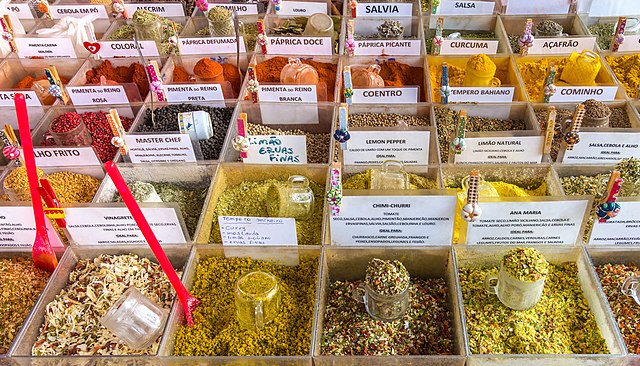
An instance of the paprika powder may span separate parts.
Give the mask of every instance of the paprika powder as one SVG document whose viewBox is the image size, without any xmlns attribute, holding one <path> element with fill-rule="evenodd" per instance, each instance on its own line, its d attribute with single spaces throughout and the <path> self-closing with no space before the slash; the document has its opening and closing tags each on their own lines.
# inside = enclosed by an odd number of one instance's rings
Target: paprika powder
<svg viewBox="0 0 640 366">
<path fill-rule="evenodd" d="M 132 83 L 136 84 L 142 98 L 146 96 L 149 90 L 149 84 L 144 67 L 139 63 L 133 63 L 128 66 L 123 66 L 113 67 L 109 60 L 105 60 L 98 66 L 86 72 L 86 79 L 87 84 L 100 84 L 100 76 L 105 76 L 106 79 L 119 83 Z"/>
</svg>

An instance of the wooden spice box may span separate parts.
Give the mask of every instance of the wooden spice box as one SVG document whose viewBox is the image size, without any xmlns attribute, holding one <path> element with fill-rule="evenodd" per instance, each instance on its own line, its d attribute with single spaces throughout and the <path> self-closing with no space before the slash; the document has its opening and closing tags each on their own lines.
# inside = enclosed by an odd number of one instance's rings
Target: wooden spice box
<svg viewBox="0 0 640 366">
<path fill-rule="evenodd" d="M 444 21 L 443 32 L 449 33 L 452 32 L 458 32 L 463 33 L 461 39 L 470 41 L 483 40 L 472 37 L 465 38 L 464 33 L 486 33 L 493 32 L 495 36 L 494 40 L 498 40 L 497 54 L 509 54 L 510 51 L 505 31 L 500 17 L 491 15 L 480 15 L 471 17 L 463 16 L 446 15 L 442 17 Z M 431 44 L 435 34 L 436 23 L 439 17 L 432 16 L 424 20 L 424 25 L 425 39 Z M 470 55 L 478 53 L 474 48 L 466 53 Z M 427 46 L 426 55 L 432 54 L 431 50 Z M 440 55 L 445 56 L 441 51 Z"/>
</svg>

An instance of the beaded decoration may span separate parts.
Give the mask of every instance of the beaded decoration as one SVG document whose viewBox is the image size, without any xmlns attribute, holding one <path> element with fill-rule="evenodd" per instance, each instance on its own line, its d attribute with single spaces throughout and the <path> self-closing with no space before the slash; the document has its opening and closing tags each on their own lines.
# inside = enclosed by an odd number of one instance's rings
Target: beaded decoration
<svg viewBox="0 0 640 366">
<path fill-rule="evenodd" d="M 2 30 L 2 39 L 9 43 L 10 48 L 12 52 L 16 52 L 17 50 L 14 38 L 13 29 L 8 15 L 4 15 L 3 17 L 0 17 L 0 26 Z"/>
<path fill-rule="evenodd" d="M 150 61 L 146 66 L 150 80 L 150 88 L 152 92 L 156 95 L 159 102 L 166 102 L 166 96 L 163 89 L 163 84 L 159 73 L 158 66 L 156 61 Z"/>
<path fill-rule="evenodd" d="M 342 104 L 339 108 L 339 115 L 338 113 L 339 121 L 339 128 L 335 131 L 333 136 L 335 140 L 340 143 L 341 150 L 347 150 L 347 141 L 351 138 L 348 129 L 348 108 L 347 104 Z"/>
<path fill-rule="evenodd" d="M 614 34 L 612 41 L 611 51 L 616 52 L 618 51 L 620 46 L 624 41 L 625 40 L 624 33 L 626 26 L 626 21 L 627 21 L 626 17 L 622 16 L 623 17 L 619 17 Z"/>
<path fill-rule="evenodd" d="M 334 163 L 330 169 L 330 188 L 327 192 L 326 197 L 327 201 L 330 206 L 332 216 L 338 216 L 340 212 L 340 207 L 342 200 L 341 172 L 339 163 Z"/>
<path fill-rule="evenodd" d="M 250 145 L 246 127 L 247 115 L 246 113 L 241 113 L 237 120 L 238 134 L 232 143 L 233 148 L 240 153 L 240 157 L 244 159 L 248 157 L 247 153 Z"/>
<path fill-rule="evenodd" d="M 433 38 L 432 47 L 432 54 L 435 55 L 439 55 L 443 41 L 443 36 L 444 18 L 440 17 L 437 20 L 435 30 L 435 37 Z"/>
<path fill-rule="evenodd" d="M 565 150 L 573 150 L 575 144 L 578 144 L 580 141 L 579 132 L 586 110 L 584 104 L 579 104 L 576 108 L 571 126 L 571 130 L 564 135 L 564 140 L 567 145 Z"/>
<path fill-rule="evenodd" d="M 353 56 L 354 54 L 355 49 L 354 30 L 354 22 L 351 18 L 347 22 L 347 38 L 345 42 L 345 48 L 349 56 Z"/>
<path fill-rule="evenodd" d="M 465 138 L 467 118 L 467 113 L 465 110 L 461 110 L 459 114 L 459 119 L 458 123 L 457 134 L 450 144 L 454 154 L 460 154 L 466 150 L 466 145 Z"/>
<path fill-rule="evenodd" d="M 344 91 L 343 91 L 345 99 L 347 105 L 352 105 L 353 88 L 351 76 L 351 71 L 350 66 L 345 66 L 343 70 L 343 77 Z"/>
<path fill-rule="evenodd" d="M 251 96 L 253 103 L 257 103 L 258 101 L 258 91 L 259 83 L 257 79 L 255 71 L 254 66 L 249 66 L 247 70 L 248 80 L 249 78 L 248 82 L 247 89 L 251 95 Z"/>
<path fill-rule="evenodd" d="M 125 131 L 118 113 L 117 109 L 110 109 L 108 114 L 106 114 L 106 118 L 109 125 L 112 133 L 114 136 L 111 140 L 112 145 L 118 147 L 121 154 L 126 156 L 128 153 L 128 149 L 125 143 L 124 136 L 125 138 Z"/>
<path fill-rule="evenodd" d="M 521 55 L 526 56 L 528 53 L 529 48 L 533 46 L 535 38 L 532 33 L 533 23 L 532 19 L 527 19 L 524 30 L 523 34 L 518 38 L 518 44 L 521 51 Z"/>
<path fill-rule="evenodd" d="M 544 98 L 544 103 L 549 103 L 551 97 L 556 93 L 557 89 L 554 83 L 557 70 L 554 64 L 549 64 L 549 71 L 547 76 L 545 80 L 545 85 L 543 90 Z"/>
<path fill-rule="evenodd" d="M 611 174 L 608 184 L 607 190 L 605 193 L 605 197 L 601 203 L 597 207 L 596 212 L 599 222 L 603 223 L 612 218 L 617 216 L 621 208 L 620 204 L 616 202 L 619 193 L 623 182 L 620 172 L 614 170 Z"/>
<path fill-rule="evenodd" d="M 555 127 L 557 112 L 555 107 L 549 106 L 547 110 L 548 111 L 545 135 L 545 142 L 543 150 L 543 154 L 547 155 L 551 153 L 553 139 L 555 132 Z"/>
<path fill-rule="evenodd" d="M 470 173 L 470 174 L 467 178 L 467 196 L 466 203 L 462 209 L 461 215 L 464 220 L 468 222 L 474 222 L 480 218 L 482 214 L 482 210 L 478 204 L 478 189 L 480 182 L 480 176 L 478 170 L 474 169 Z"/>
<path fill-rule="evenodd" d="M 448 104 L 448 97 L 449 97 L 451 93 L 451 89 L 449 85 L 449 79 L 448 64 L 445 62 L 443 62 L 442 67 L 442 72 L 441 85 L 442 85 L 439 92 L 442 98 L 442 104 Z"/>
<path fill-rule="evenodd" d="M 266 55 L 267 53 L 267 38 L 266 31 L 263 19 L 259 19 L 257 22 L 257 31 L 258 29 L 257 41 L 261 48 L 262 53 Z"/>
<path fill-rule="evenodd" d="M 124 5 L 124 1 L 122 0 L 113 0 L 112 4 L 113 14 L 114 18 L 119 19 L 129 19 L 128 14 Z"/>
</svg>

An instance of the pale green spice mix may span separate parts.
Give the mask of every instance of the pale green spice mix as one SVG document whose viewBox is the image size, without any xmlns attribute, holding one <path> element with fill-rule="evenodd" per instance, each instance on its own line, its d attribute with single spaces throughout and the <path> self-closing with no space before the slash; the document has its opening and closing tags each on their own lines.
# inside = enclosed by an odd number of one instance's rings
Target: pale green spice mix
<svg viewBox="0 0 640 366">
<path fill-rule="evenodd" d="M 528 282 L 535 282 L 543 278 L 547 275 L 549 268 L 549 264 L 541 253 L 536 248 L 513 248 L 506 253 L 502 261 L 502 267 L 506 272 L 516 279 Z"/>
<path fill-rule="evenodd" d="M 366 170 L 366 171 L 355 174 L 348 177 L 343 181 L 343 189 L 355 189 L 357 190 L 370 189 L 371 177 L 371 170 Z M 409 174 L 410 189 L 438 189 L 437 181 L 414 174 Z"/>
</svg>

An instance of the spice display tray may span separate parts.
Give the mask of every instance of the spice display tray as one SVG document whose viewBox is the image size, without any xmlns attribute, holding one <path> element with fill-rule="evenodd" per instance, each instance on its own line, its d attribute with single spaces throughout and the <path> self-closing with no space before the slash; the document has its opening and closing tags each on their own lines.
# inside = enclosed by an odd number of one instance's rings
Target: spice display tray
<svg viewBox="0 0 640 366">
<path fill-rule="evenodd" d="M 266 14 L 264 17 L 264 26 L 267 37 L 297 38 L 302 37 L 309 37 L 311 36 L 299 35 L 281 35 L 283 36 L 275 35 L 270 33 L 273 28 L 279 26 L 289 20 L 294 20 L 296 16 L 281 16 L 274 14 Z M 342 17 L 340 16 L 331 15 L 335 28 L 335 24 L 341 25 L 337 31 L 337 37 L 328 37 L 320 36 L 323 38 L 330 38 L 332 53 L 334 55 L 341 55 L 344 51 L 343 47 L 344 45 L 343 39 L 346 31 L 343 22 Z M 277 54 L 280 52 L 268 51 L 271 54 Z M 338 42 L 338 50 L 335 49 L 336 41 Z M 260 49 L 260 45 L 256 45 L 256 50 Z M 305 46 L 301 45 L 297 45 L 298 49 Z M 267 40 L 267 50 L 269 50 L 269 44 Z M 308 19 L 310 16 L 302 16 Z M 321 37 L 313 35 L 312 37 Z M 306 50 L 310 53 L 313 51 Z"/>
<path fill-rule="evenodd" d="M 401 43 L 404 40 L 421 40 L 420 44 L 419 55 L 425 55 L 425 39 L 423 22 L 424 18 L 415 16 L 413 17 L 403 17 L 390 19 L 382 15 L 371 17 L 360 17 L 353 19 L 345 20 L 345 22 L 353 21 L 354 31 L 354 39 L 357 41 L 379 41 L 379 42 L 396 40 Z M 388 20 L 393 20 L 397 21 L 402 25 L 404 30 L 401 36 L 395 38 L 391 37 L 384 38 L 379 35 L 378 27 Z M 396 55 L 393 50 L 384 50 L 383 47 L 381 55 Z M 359 54 L 357 47 L 355 53 Z"/>
<path fill-rule="evenodd" d="M 245 48 L 245 52 L 240 52 L 246 54 L 239 57 L 250 59 L 256 48 L 256 40 L 257 34 L 253 34 L 249 37 L 247 37 L 246 30 L 243 25 L 255 25 L 257 21 L 262 16 L 256 15 L 246 15 L 238 14 L 238 18 L 240 23 L 240 35 L 244 38 Z M 188 38 L 212 38 L 210 35 L 198 35 L 197 32 L 208 27 L 208 19 L 196 8 L 194 12 L 194 16 L 186 23 L 179 37 Z M 254 48 L 250 47 L 250 39 L 253 39 Z M 218 56 L 219 52 L 212 52 L 213 55 Z M 233 51 L 233 59 L 237 55 Z M 246 6 L 244 4 L 237 6 Z"/>
<path fill-rule="evenodd" d="M 507 35 L 522 35 L 527 19 L 533 19 L 534 25 L 533 34 L 535 31 L 535 25 L 544 20 L 550 20 L 560 24 L 563 28 L 563 32 L 569 35 L 572 39 L 579 38 L 589 38 L 591 37 L 581 21 L 579 16 L 575 14 L 570 14 L 562 15 L 559 14 L 555 15 L 539 15 L 531 16 L 509 15 L 501 15 L 500 17 Z M 536 36 L 534 42 L 537 41 L 543 40 L 547 37 Z M 517 54 L 511 46 L 510 47 L 510 51 L 515 54 Z M 592 50 L 596 50 L 595 46 Z"/>
<path fill-rule="evenodd" d="M 507 37 L 500 17 L 489 15 L 480 15 L 471 17 L 465 16 L 446 15 L 442 17 L 444 21 L 443 31 L 451 31 L 464 33 L 465 30 L 469 33 L 479 33 L 494 32 L 495 38 L 486 40 L 498 40 L 497 54 L 509 54 L 510 50 Z M 435 28 L 438 17 L 432 16 L 428 18 L 423 18 L 425 35 L 425 40 L 429 41 L 433 39 L 435 35 Z M 478 53 L 476 48 L 474 48 L 467 53 L 470 55 Z M 465 40 L 472 41 L 481 40 L 471 37 Z M 432 54 L 428 48 L 425 53 Z M 462 39 L 466 38 L 463 35 Z"/>
</svg>

